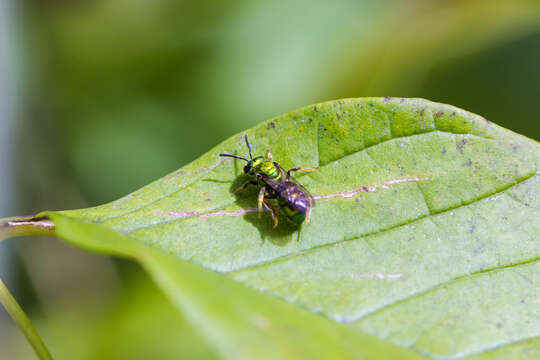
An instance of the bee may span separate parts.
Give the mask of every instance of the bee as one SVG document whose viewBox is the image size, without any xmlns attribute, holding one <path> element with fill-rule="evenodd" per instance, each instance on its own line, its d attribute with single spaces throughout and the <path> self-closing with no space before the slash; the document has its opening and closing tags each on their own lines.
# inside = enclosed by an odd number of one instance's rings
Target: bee
<svg viewBox="0 0 540 360">
<path fill-rule="evenodd" d="M 296 167 L 285 171 L 280 164 L 274 161 L 269 149 L 266 157 L 262 156 L 253 157 L 251 146 L 246 135 L 244 136 L 248 150 L 250 159 L 235 155 L 229 154 L 219 154 L 223 157 L 230 157 L 246 161 L 243 172 L 253 177 L 246 182 L 239 188 L 232 193 L 235 194 L 240 191 L 244 190 L 251 185 L 260 187 L 258 198 L 258 205 L 259 219 L 264 207 L 270 210 L 274 223 L 274 228 L 278 226 L 279 218 L 278 214 L 280 210 L 288 220 L 297 225 L 304 223 L 308 224 L 310 219 L 311 210 L 315 203 L 313 198 L 305 188 L 291 177 L 291 172 L 308 172 L 316 170 L 311 168 L 302 168 Z M 271 203 L 269 199 L 276 199 L 276 204 Z"/>
</svg>

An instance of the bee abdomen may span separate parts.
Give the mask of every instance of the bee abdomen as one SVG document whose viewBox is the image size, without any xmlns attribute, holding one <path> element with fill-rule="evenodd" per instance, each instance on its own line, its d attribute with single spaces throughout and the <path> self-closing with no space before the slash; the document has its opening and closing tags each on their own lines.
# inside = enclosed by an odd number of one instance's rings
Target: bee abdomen
<svg viewBox="0 0 540 360">
<path fill-rule="evenodd" d="M 300 224 L 305 220 L 306 214 L 305 212 L 297 210 L 292 209 L 290 206 L 284 205 L 286 206 L 281 207 L 281 211 L 286 215 L 288 219 L 295 223 Z"/>
</svg>

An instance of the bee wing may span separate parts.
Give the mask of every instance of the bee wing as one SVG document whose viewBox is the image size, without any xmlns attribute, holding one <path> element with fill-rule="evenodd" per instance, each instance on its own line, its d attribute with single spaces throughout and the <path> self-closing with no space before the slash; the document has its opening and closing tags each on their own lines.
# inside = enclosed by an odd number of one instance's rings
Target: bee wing
<svg viewBox="0 0 540 360">
<path fill-rule="evenodd" d="M 279 183 L 279 181 L 274 179 L 263 173 L 257 173 L 256 176 L 258 178 L 268 185 L 278 185 Z"/>
<path fill-rule="evenodd" d="M 261 173 L 257 173 L 256 176 L 259 179 L 263 182 L 269 187 L 276 192 L 280 182 L 279 180 L 276 180 L 270 177 L 265 174 Z"/>
<path fill-rule="evenodd" d="M 311 207 L 314 207 L 315 205 L 315 200 L 313 196 L 311 194 L 304 186 L 297 182 L 295 182 L 296 186 L 300 189 L 305 193 L 306 197 L 309 201 Z"/>
<path fill-rule="evenodd" d="M 262 173 L 258 173 L 256 176 L 261 180 L 269 187 L 273 190 L 277 192 L 279 191 L 279 187 L 283 182 L 282 180 L 277 180 L 270 177 Z M 315 206 L 315 200 L 308 190 L 305 187 L 295 180 L 290 179 L 284 182 L 292 183 L 293 183 L 296 188 L 297 189 L 304 193 L 306 199 L 311 207 Z"/>
<path fill-rule="evenodd" d="M 300 183 L 292 179 L 287 181 L 287 183 L 294 184 L 294 188 L 295 188 L 297 192 L 302 192 L 306 201 L 307 201 L 309 206 L 311 207 L 315 206 L 315 200 L 308 190 L 301 184 Z"/>
</svg>

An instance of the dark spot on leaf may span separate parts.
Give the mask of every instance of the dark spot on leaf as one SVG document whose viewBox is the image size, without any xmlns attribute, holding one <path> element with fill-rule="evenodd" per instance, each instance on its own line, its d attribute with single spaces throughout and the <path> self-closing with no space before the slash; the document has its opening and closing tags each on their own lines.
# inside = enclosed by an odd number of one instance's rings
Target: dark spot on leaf
<svg viewBox="0 0 540 360">
<path fill-rule="evenodd" d="M 454 110 L 451 115 L 454 116 L 456 115 L 456 113 Z"/>
<path fill-rule="evenodd" d="M 314 107 L 313 105 L 313 110 L 316 112 L 318 112 L 318 109 L 316 105 Z"/>
<path fill-rule="evenodd" d="M 473 254 L 477 255 L 483 253 L 485 249 L 485 245 L 482 245 L 478 247 L 473 250 Z M 483 266 L 482 269 L 484 268 Z"/>
<path fill-rule="evenodd" d="M 434 114 L 434 117 L 437 118 L 444 114 L 444 111 L 440 110 L 438 111 Z"/>
<path fill-rule="evenodd" d="M 425 107 L 421 109 L 420 114 L 423 115 L 426 109 Z"/>
<path fill-rule="evenodd" d="M 269 122 L 267 127 L 268 129 L 273 128 L 275 128 L 275 124 L 272 120 L 272 122 Z"/>
<path fill-rule="evenodd" d="M 462 139 L 457 145 L 457 148 L 461 150 L 466 144 L 467 143 L 466 139 Z"/>
<path fill-rule="evenodd" d="M 472 234 L 474 233 L 476 229 L 476 225 L 473 224 L 470 229 L 469 233 Z"/>
<path fill-rule="evenodd" d="M 313 121 L 312 117 L 311 119 L 310 117 L 308 120 L 309 123 L 312 123 Z"/>
<path fill-rule="evenodd" d="M 369 103 L 370 108 L 371 107 L 374 107 L 374 104 L 373 103 Z"/>
<path fill-rule="evenodd" d="M 515 145 L 513 145 L 512 148 L 513 152 L 517 152 L 519 150 L 519 146 Z"/>
<path fill-rule="evenodd" d="M 324 132 L 325 131 L 329 130 L 327 128 L 323 128 Z"/>
<path fill-rule="evenodd" d="M 469 168 L 472 164 L 472 160 L 469 158 L 468 157 L 467 165 Z"/>
<path fill-rule="evenodd" d="M 442 155 L 446 154 L 447 151 L 445 147 L 443 147 L 441 153 Z"/>
<path fill-rule="evenodd" d="M 499 323 L 496 323 L 496 327 L 498 328 L 502 328 L 503 324 L 501 322 L 497 322 Z"/>
<path fill-rule="evenodd" d="M 393 98 L 389 97 L 385 97 L 384 100 L 384 102 L 387 102 L 391 100 Z"/>
<path fill-rule="evenodd" d="M 404 98 L 401 98 L 400 102 L 402 103 L 406 100 Z"/>
</svg>

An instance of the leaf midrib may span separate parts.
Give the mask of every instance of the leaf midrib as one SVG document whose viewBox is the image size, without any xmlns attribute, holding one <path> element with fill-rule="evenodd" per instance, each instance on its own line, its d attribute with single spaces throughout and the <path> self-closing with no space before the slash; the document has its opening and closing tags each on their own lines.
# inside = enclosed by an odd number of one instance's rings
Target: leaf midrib
<svg viewBox="0 0 540 360">
<path fill-rule="evenodd" d="M 242 268 L 227 272 L 222 273 L 235 274 L 245 271 L 249 271 L 278 263 L 289 261 L 301 256 L 323 250 L 328 247 L 338 244 L 363 239 L 374 235 L 378 235 L 397 228 L 415 223 L 436 216 L 464 207 L 469 206 L 477 202 L 502 193 L 536 176 L 536 169 L 535 171 L 504 187 L 500 188 L 493 192 L 485 194 L 469 202 L 465 202 L 453 207 L 451 207 L 435 212 L 431 212 L 427 215 L 422 216 L 412 220 L 397 224 L 393 226 L 377 231 L 357 236 L 319 245 L 306 249 L 294 254 L 289 254 Z"/>
<path fill-rule="evenodd" d="M 433 133 L 442 133 L 456 135 L 463 135 L 481 138 L 487 140 L 500 140 L 498 139 L 492 138 L 475 134 L 467 133 L 452 132 L 440 130 L 436 127 L 436 123 L 434 122 L 435 129 L 431 130 L 424 130 L 407 135 L 408 136 L 397 137 L 389 139 L 385 139 L 377 143 L 375 143 L 352 152 L 344 154 L 331 161 L 321 164 L 320 159 L 320 154 L 318 132 L 318 125 L 315 133 L 317 145 L 317 161 L 320 167 L 324 167 L 347 157 L 393 140 L 404 139 L 415 136 Z M 220 165 L 224 161 L 220 159 L 217 163 L 209 167 L 207 171 L 203 173 L 192 181 L 186 184 L 183 184 L 180 188 L 166 194 L 150 201 L 138 207 L 119 214 L 101 219 L 94 223 L 103 223 L 110 220 L 121 217 L 145 208 L 150 205 L 164 199 L 174 195 L 192 185 L 196 183 Z M 309 174 L 299 174 L 298 177 L 309 176 Z M 160 181 L 164 178 L 161 178 L 155 181 Z M 132 193 L 125 196 L 126 197 L 134 194 Z M 215 149 L 219 148 L 219 144 Z M 229 139 L 224 142 L 230 141 Z M 277 121 L 272 119 L 271 121 Z"/>
<path fill-rule="evenodd" d="M 473 134 L 454 133 L 445 131 L 433 130 L 390 139 L 385 140 L 379 143 L 371 145 L 360 150 L 343 155 L 339 158 L 320 166 L 322 169 L 326 166 L 369 149 L 373 147 L 378 146 L 391 141 L 398 141 L 413 137 L 420 136 L 433 133 L 466 136 L 472 138 L 479 138 L 483 140 L 496 141 L 502 141 L 498 139 L 489 138 Z M 192 215 L 177 218 L 154 223 L 148 225 L 130 229 L 130 230 L 124 234 L 132 234 L 140 230 L 142 230 L 171 223 L 178 223 L 196 217 L 227 209 L 229 207 L 235 204 L 235 200 L 202 212 L 196 212 Z M 143 209 L 150 205 L 174 195 L 194 184 L 222 163 L 220 162 L 217 166 L 213 166 L 212 169 L 207 172 L 196 179 L 191 183 L 185 185 L 171 193 L 153 200 L 146 204 L 126 212 L 122 214 L 103 219 L 95 223 L 103 223 L 110 220 L 118 218 Z M 300 174 L 295 178 L 300 178 L 305 176 L 309 176 L 311 174 Z M 429 210 L 429 206 L 426 202 L 426 205 Z M 191 210 L 182 210 L 188 212 Z"/>
</svg>

